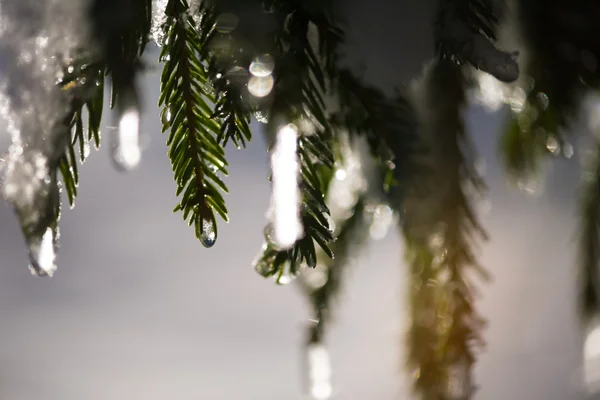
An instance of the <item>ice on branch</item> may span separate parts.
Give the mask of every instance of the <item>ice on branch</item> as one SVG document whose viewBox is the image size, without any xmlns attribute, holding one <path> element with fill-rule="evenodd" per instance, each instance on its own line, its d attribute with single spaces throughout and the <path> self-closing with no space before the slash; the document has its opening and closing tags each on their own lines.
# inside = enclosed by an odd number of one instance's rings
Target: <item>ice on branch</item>
<svg viewBox="0 0 600 400">
<path fill-rule="evenodd" d="M 303 234 L 303 228 L 300 219 L 300 209 L 301 201 L 299 187 L 299 165 L 297 153 L 298 143 L 298 128 L 293 124 L 288 124 L 279 128 L 277 132 L 276 143 L 271 159 L 272 177 L 272 192 L 271 207 L 268 215 L 273 232 L 271 238 L 273 245 L 282 250 L 291 248 L 294 244 Z"/>
<path fill-rule="evenodd" d="M 152 23 L 150 33 L 151 38 L 158 46 L 162 46 L 165 38 L 165 32 L 163 26 L 167 19 L 165 13 L 168 0 L 153 0 L 152 9 Z"/>
<path fill-rule="evenodd" d="M 123 107 L 119 117 L 119 126 L 116 132 L 116 142 L 113 154 L 113 158 L 118 167 L 125 171 L 131 170 L 139 165 L 141 158 L 140 135 L 140 111 L 136 101 L 131 101 Z"/>
<path fill-rule="evenodd" d="M 3 170 L 2 194 L 5 200 L 12 204 L 18 216 L 29 250 L 32 271 L 37 274 L 51 276 L 55 268 L 54 261 L 58 238 L 56 222 L 59 208 L 59 192 L 56 174 L 56 169 L 70 139 L 69 119 L 73 98 L 59 86 L 66 71 L 71 73 L 74 68 L 73 63 L 82 48 L 91 49 L 86 15 L 90 1 L 45 0 L 41 2 L 36 0 L 21 0 L 0 3 L 0 85 L 1 110 L 2 125 L 8 128 L 12 141 Z"/>
</svg>

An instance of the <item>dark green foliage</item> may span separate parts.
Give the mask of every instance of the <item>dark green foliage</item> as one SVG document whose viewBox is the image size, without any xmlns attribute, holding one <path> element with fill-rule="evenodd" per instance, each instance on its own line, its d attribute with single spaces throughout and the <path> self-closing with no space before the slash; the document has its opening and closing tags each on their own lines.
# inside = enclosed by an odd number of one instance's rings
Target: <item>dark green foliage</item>
<svg viewBox="0 0 600 400">
<path fill-rule="evenodd" d="M 301 129 L 298 141 L 298 152 L 300 163 L 300 189 L 302 198 L 301 219 L 305 235 L 289 250 L 277 251 L 268 243 L 264 252 L 256 262 L 257 270 L 265 276 L 280 275 L 287 264 L 292 274 L 296 274 L 303 260 L 309 267 L 315 267 L 317 261 L 315 243 L 329 256 L 334 257 L 329 245 L 333 239 L 327 218 L 329 213 L 322 190 L 324 183 L 322 174 L 331 175 L 334 159 L 331 148 L 333 133 L 327 116 L 324 95 L 326 91 L 327 72 L 322 66 L 334 63 L 328 57 L 335 54 L 334 48 L 342 38 L 334 34 L 339 31 L 326 18 L 324 12 L 317 7 L 309 8 L 300 3 L 274 2 L 267 2 L 266 7 L 274 11 L 278 25 L 275 45 L 273 51 L 276 67 L 274 72 L 275 82 L 269 114 L 271 141 L 275 140 L 275 133 L 284 122 L 294 123 Z M 320 38 L 322 45 L 332 49 L 325 58 L 321 57 L 309 40 L 309 25 L 312 21 L 317 27 L 318 31 L 324 33 Z M 311 132 L 302 131 L 303 121 L 311 125 Z M 270 267 L 263 268 L 270 260 L 274 260 Z"/>
<path fill-rule="evenodd" d="M 67 124 L 71 131 L 71 139 L 68 143 L 65 153 L 59 161 L 58 166 L 61 173 L 68 200 L 73 207 L 79 181 L 78 164 L 78 158 L 82 164 L 85 160 L 88 147 L 93 143 L 97 149 L 100 145 L 100 128 L 104 96 L 104 68 L 98 63 L 86 63 L 86 57 L 82 57 L 78 63 L 70 66 L 73 72 L 65 71 L 65 76 L 60 83 L 62 91 L 71 101 L 72 113 Z M 85 108 L 87 115 L 87 132 L 84 131 L 83 113 Z M 76 149 L 79 149 L 79 157 L 76 156 Z"/>
<path fill-rule="evenodd" d="M 594 2 L 588 2 L 584 5 L 576 2 L 554 2 L 550 5 L 543 0 L 518 0 L 520 23 L 529 60 L 523 71 L 529 78 L 530 85 L 523 88 L 528 96 L 522 112 L 516 112 L 505 134 L 502 147 L 505 166 L 512 177 L 518 178 L 536 172 L 543 156 L 548 154 L 546 140 L 556 141 L 559 149 L 568 141 L 567 133 L 577 115 L 583 97 L 590 88 L 597 88 L 600 76 L 595 65 L 589 65 L 600 57 L 600 26 L 596 24 L 579 23 L 586 20 L 586 15 L 599 15 L 600 9 Z"/>
<path fill-rule="evenodd" d="M 418 136 L 417 123 L 412 105 L 407 101 L 406 94 L 397 89 L 394 97 L 390 98 L 379 90 L 366 84 L 347 69 L 341 69 L 338 73 L 336 90 L 339 96 L 340 106 L 340 112 L 333 116 L 333 123 L 340 129 L 347 129 L 351 136 L 364 136 L 377 163 L 385 170 L 385 189 L 389 190 L 395 183 L 401 183 L 403 188 L 413 183 L 412 179 L 427 171 L 420 159 L 426 152 L 422 140 Z"/>
<path fill-rule="evenodd" d="M 213 245 L 217 235 L 215 212 L 227 221 L 227 210 L 222 192 L 227 192 L 227 187 L 218 174 L 227 174 L 227 163 L 224 150 L 217 138 L 221 131 L 220 121 L 212 117 L 214 112 L 208 102 L 215 103 L 214 96 L 209 89 L 208 73 L 199 56 L 204 54 L 214 32 L 214 16 L 207 10 L 201 10 L 201 25 L 197 28 L 188 10 L 188 6 L 185 0 L 170 0 L 166 12 L 169 19 L 165 28 L 166 34 L 166 42 L 161 53 L 161 60 L 165 60 L 161 83 L 161 96 L 158 103 L 163 107 L 163 132 L 170 130 L 167 144 L 176 182 L 178 186 L 177 193 L 182 198 L 174 211 L 182 211 L 184 220 L 194 225 L 196 235 L 206 247 Z"/>
</svg>

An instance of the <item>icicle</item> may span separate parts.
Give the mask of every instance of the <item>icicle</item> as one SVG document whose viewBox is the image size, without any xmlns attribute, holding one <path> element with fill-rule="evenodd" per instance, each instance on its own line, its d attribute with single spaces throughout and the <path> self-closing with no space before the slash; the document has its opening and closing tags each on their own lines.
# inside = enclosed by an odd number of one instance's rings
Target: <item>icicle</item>
<svg viewBox="0 0 600 400">
<path fill-rule="evenodd" d="M 55 261 L 58 242 L 58 233 L 55 229 L 48 227 L 42 236 L 36 236 L 29 239 L 28 247 L 31 266 L 30 267 L 32 274 L 39 276 L 47 276 L 52 277 L 57 267 Z"/>
<path fill-rule="evenodd" d="M 298 187 L 299 166 L 297 153 L 298 137 L 298 131 L 296 126 L 291 123 L 280 128 L 277 133 L 277 140 L 272 157 L 273 184 L 270 216 L 273 232 L 272 239 L 273 243 L 278 249 L 283 250 L 291 248 L 294 244 L 303 234 L 303 228 L 300 219 L 300 193 Z"/>
<path fill-rule="evenodd" d="M 2 195 L 5 200 L 11 203 L 18 217 L 28 248 L 32 271 L 38 275 L 52 276 L 56 268 L 55 262 L 58 243 L 58 229 L 57 224 L 60 201 L 56 172 L 56 167 L 63 156 L 70 137 L 68 123 L 70 119 L 73 99 L 84 100 L 77 86 L 84 81 L 75 83 L 76 90 L 66 90 L 58 85 L 64 77 L 66 71 L 70 74 L 74 69 L 74 60 L 81 56 L 81 48 L 93 48 L 90 42 L 87 13 L 90 1 L 69 2 L 62 0 L 48 0 L 41 2 L 33 0 L 23 0 L 16 2 L 0 2 L 0 56 L 2 60 L 0 67 L 0 114 L 2 124 L 10 134 L 12 141 L 3 169 Z"/>
<path fill-rule="evenodd" d="M 141 159 L 140 134 L 140 112 L 137 97 L 132 91 L 128 96 L 124 96 L 119 100 L 125 104 L 120 104 L 119 126 L 116 132 L 116 139 L 115 148 L 113 152 L 113 159 L 118 167 L 125 171 L 130 171 L 139 165 Z"/>
<path fill-rule="evenodd" d="M 152 22 L 150 32 L 150 36 L 155 42 L 159 47 L 163 45 L 165 38 L 165 32 L 163 26 L 167 19 L 165 12 L 168 0 L 153 0 L 152 9 Z"/>
<path fill-rule="evenodd" d="M 216 243 L 217 235 L 216 226 L 215 221 L 211 218 L 203 218 L 199 214 L 199 222 L 198 222 L 200 230 L 200 240 L 203 245 L 207 248 L 211 247 Z"/>
<path fill-rule="evenodd" d="M 307 376 L 309 393 L 314 400 L 323 400 L 328 399 L 331 397 L 333 389 L 331 380 L 332 376 L 332 370 L 328 351 L 320 340 L 312 340 L 306 345 L 307 369 Z"/>
</svg>

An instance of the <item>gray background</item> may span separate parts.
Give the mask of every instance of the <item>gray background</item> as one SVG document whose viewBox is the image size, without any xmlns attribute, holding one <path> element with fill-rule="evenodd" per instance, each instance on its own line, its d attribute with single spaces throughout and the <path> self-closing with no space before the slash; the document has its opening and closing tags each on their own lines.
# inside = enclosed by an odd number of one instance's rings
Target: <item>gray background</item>
<svg viewBox="0 0 600 400">
<path fill-rule="evenodd" d="M 213 249 L 204 249 L 178 215 L 170 213 L 176 202 L 175 189 L 157 114 L 158 74 L 152 71 L 143 78 L 147 118 L 142 122 L 147 146 L 141 167 L 127 176 L 113 170 L 106 144 L 85 163 L 76 209 L 64 211 L 59 269 L 53 279 L 33 278 L 28 272 L 26 254 L 15 217 L 5 204 L 0 213 L 0 400 L 159 400 L 302 399 L 300 345 L 307 316 L 306 305 L 294 286 L 279 287 L 256 274 L 250 264 L 262 243 L 262 232 L 269 196 L 267 158 L 260 133 L 246 151 L 229 150 L 230 170 L 228 203 L 232 223 L 220 225 L 219 240 Z M 566 400 L 579 398 L 578 367 L 579 351 L 574 308 L 577 175 L 562 160 L 555 163 L 546 180 L 545 197 L 527 197 L 507 189 L 495 155 L 501 118 L 474 107 L 468 114 L 469 128 L 486 163 L 493 207 L 483 218 L 493 240 L 482 248 L 481 261 L 494 275 L 494 282 L 482 287 L 480 311 L 489 318 L 488 347 L 477 366 L 478 399 Z M 384 240 L 371 243 L 350 272 L 336 327 L 329 337 L 337 398 L 348 400 L 409 398 L 401 371 L 406 277 L 400 239 L 394 231 Z M 385 88 L 416 74 L 431 55 L 430 2 L 403 2 L 390 6 L 356 1 L 347 4 L 353 59 L 366 61 L 368 78 Z M 104 125 L 115 124 L 107 112 Z M 148 58 L 157 59 L 156 50 Z"/>
</svg>

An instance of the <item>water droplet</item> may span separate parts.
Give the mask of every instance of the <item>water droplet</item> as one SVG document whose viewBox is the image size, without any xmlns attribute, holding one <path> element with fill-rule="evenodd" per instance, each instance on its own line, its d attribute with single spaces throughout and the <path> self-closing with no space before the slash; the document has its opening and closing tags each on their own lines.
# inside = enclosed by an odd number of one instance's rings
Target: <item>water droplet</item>
<svg viewBox="0 0 600 400">
<path fill-rule="evenodd" d="M 267 96 L 272 90 L 274 86 L 274 78 L 270 75 L 265 77 L 261 77 L 253 76 L 248 82 L 248 89 L 250 93 L 254 96 L 259 98 Z"/>
<path fill-rule="evenodd" d="M 171 121 L 172 115 L 170 107 L 165 107 L 162 112 L 161 115 L 161 119 L 163 124 L 168 125 Z"/>
<path fill-rule="evenodd" d="M 170 56 L 169 54 L 165 54 L 161 56 L 159 60 L 161 62 L 165 62 L 170 61 Z"/>
<path fill-rule="evenodd" d="M 255 58 L 250 65 L 249 70 L 251 74 L 257 77 L 266 77 L 272 74 L 275 66 L 274 58 L 268 54 L 264 54 Z"/>
<path fill-rule="evenodd" d="M 569 143 L 564 143 L 562 147 L 563 152 L 563 156 L 568 159 L 570 159 L 574 154 L 574 150 L 573 146 Z"/>
<path fill-rule="evenodd" d="M 297 277 L 297 276 L 298 275 L 287 272 L 281 273 L 283 274 L 278 275 L 276 279 L 276 283 L 279 285 L 285 285 L 289 284 L 294 281 Z M 284 270 L 288 269 L 282 267 L 283 271 Z"/>
<path fill-rule="evenodd" d="M 30 268 L 32 274 L 39 276 L 47 276 L 52 277 L 57 268 L 55 263 L 56 259 L 56 252 L 58 240 L 56 233 L 52 228 L 48 227 L 42 235 L 33 235 L 27 238 L 28 247 L 30 262 L 31 263 Z"/>
<path fill-rule="evenodd" d="M 322 264 L 317 264 L 316 268 L 307 268 L 302 276 L 304 281 L 312 290 L 316 290 L 321 288 L 327 283 L 328 279 L 328 267 Z"/>
<path fill-rule="evenodd" d="M 212 215 L 208 218 L 201 218 L 200 225 L 200 240 L 203 245 L 207 248 L 211 247 L 215 244 L 217 237 L 217 232 L 215 223 L 214 218 Z"/>
<path fill-rule="evenodd" d="M 540 92 L 536 94 L 537 101 L 541 109 L 544 110 L 549 106 L 549 100 L 548 96 L 544 93 L 542 92 Z"/>
<path fill-rule="evenodd" d="M 547 150 L 556 155 L 560 153 L 560 146 L 558 140 L 553 136 L 548 136 L 546 143 Z"/>
<path fill-rule="evenodd" d="M 224 34 L 229 33 L 236 29 L 239 21 L 238 17 L 236 15 L 229 13 L 223 13 L 218 16 L 216 22 L 216 28 L 217 32 Z"/>
<path fill-rule="evenodd" d="M 133 100 L 134 94 L 129 94 L 133 97 L 125 105 L 121 106 L 123 111 L 120 114 L 119 127 L 116 133 L 117 135 L 115 148 L 113 154 L 113 159 L 118 167 L 124 171 L 129 171 L 138 166 L 141 160 L 140 133 L 140 113 L 137 101 Z"/>
<path fill-rule="evenodd" d="M 274 272 L 273 267 L 273 265 L 271 261 L 267 259 L 262 257 L 258 257 L 254 262 L 253 264 L 255 271 L 261 275 L 261 276 L 266 277 L 272 276 L 273 272 Z"/>
<path fill-rule="evenodd" d="M 335 177 L 338 181 L 342 181 L 347 178 L 347 173 L 345 169 L 341 168 L 340 168 L 335 171 Z"/>
</svg>

